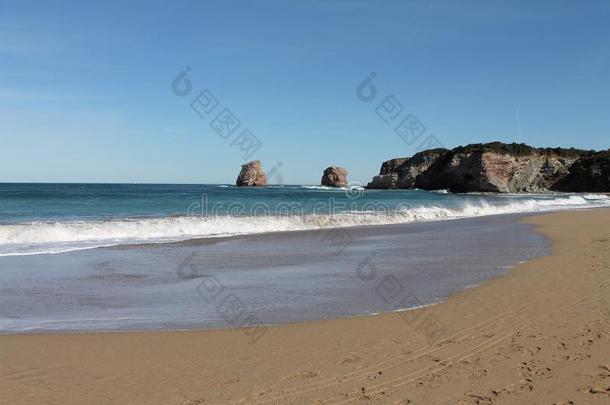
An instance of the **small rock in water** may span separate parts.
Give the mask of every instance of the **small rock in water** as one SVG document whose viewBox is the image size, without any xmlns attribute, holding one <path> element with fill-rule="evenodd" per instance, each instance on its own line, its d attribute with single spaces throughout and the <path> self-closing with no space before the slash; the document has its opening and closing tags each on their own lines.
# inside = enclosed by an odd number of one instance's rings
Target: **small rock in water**
<svg viewBox="0 0 610 405">
<path fill-rule="evenodd" d="M 324 186 L 333 187 L 345 187 L 348 185 L 347 176 L 347 169 L 340 167 L 332 166 L 325 169 L 320 183 Z"/>
<path fill-rule="evenodd" d="M 241 170 L 237 178 L 236 183 L 237 186 L 246 186 L 250 187 L 259 186 L 264 186 L 267 184 L 267 180 L 266 175 L 259 160 L 255 160 L 242 165 Z"/>
</svg>

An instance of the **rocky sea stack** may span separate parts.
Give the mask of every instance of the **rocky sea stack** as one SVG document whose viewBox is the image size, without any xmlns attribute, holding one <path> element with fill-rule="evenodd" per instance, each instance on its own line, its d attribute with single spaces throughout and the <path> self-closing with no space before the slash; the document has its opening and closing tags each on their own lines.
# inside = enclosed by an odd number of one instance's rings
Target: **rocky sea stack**
<svg viewBox="0 0 610 405">
<path fill-rule="evenodd" d="M 558 191 L 572 192 L 587 191 L 610 191 L 610 180 L 608 175 L 610 168 L 610 152 L 598 152 L 574 149 L 550 148 L 536 148 L 523 144 L 506 144 L 499 142 L 482 144 L 473 144 L 452 149 L 436 149 L 420 152 L 409 158 L 392 159 L 383 163 L 379 175 L 374 177 L 367 188 L 388 189 L 396 188 L 403 189 L 417 188 L 427 190 L 447 189 L 452 192 L 491 192 L 508 193 Z"/>
<path fill-rule="evenodd" d="M 346 169 L 341 167 L 332 166 L 325 169 L 321 181 L 322 186 L 335 187 L 347 187 L 348 183 L 347 178 L 348 173 Z"/>
<path fill-rule="evenodd" d="M 255 160 L 247 163 L 241 166 L 241 170 L 237 178 L 236 183 L 237 186 L 246 186 L 250 187 L 261 186 L 265 186 L 267 183 L 267 178 L 259 160 Z"/>
</svg>

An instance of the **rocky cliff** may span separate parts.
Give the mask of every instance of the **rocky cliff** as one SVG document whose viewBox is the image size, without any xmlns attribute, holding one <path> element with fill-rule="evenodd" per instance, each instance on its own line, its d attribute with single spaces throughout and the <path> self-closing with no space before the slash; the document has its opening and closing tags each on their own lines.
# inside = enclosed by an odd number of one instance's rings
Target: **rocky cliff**
<svg viewBox="0 0 610 405">
<path fill-rule="evenodd" d="M 236 180 L 236 186 L 264 186 L 267 184 L 267 180 L 266 175 L 262 168 L 260 161 L 256 160 L 247 163 L 241 166 L 241 170 Z"/>
<path fill-rule="evenodd" d="M 341 167 L 332 166 L 325 169 L 321 181 L 321 185 L 331 187 L 345 187 L 348 185 L 347 176 L 348 173 L 346 169 Z"/>
<path fill-rule="evenodd" d="M 576 191 L 576 184 L 587 184 L 584 191 L 601 191 L 607 184 L 607 177 L 604 184 L 604 174 L 608 167 L 608 158 L 591 151 L 568 149 L 534 148 L 524 144 L 508 144 L 494 142 L 485 144 L 474 144 L 458 147 L 452 150 L 437 149 L 420 152 L 411 158 L 395 159 L 383 163 L 380 175 L 374 177 L 368 188 L 418 188 L 428 190 L 446 189 L 452 192 L 498 192 L 502 193 L 525 192 L 542 192 L 550 190 Z M 595 173 L 600 173 L 593 181 L 590 177 Z M 592 181 L 588 183 L 583 180 L 583 176 Z"/>
<path fill-rule="evenodd" d="M 371 182 L 366 186 L 370 189 L 413 188 L 416 178 L 425 171 L 442 156 L 449 152 L 447 149 L 433 149 L 417 153 L 412 158 L 398 158 L 383 162 L 379 175 L 374 177 Z"/>
<path fill-rule="evenodd" d="M 577 161 L 569 168 L 569 174 L 556 183 L 554 189 L 558 191 L 577 192 L 610 192 L 610 150 L 603 151 Z"/>
</svg>

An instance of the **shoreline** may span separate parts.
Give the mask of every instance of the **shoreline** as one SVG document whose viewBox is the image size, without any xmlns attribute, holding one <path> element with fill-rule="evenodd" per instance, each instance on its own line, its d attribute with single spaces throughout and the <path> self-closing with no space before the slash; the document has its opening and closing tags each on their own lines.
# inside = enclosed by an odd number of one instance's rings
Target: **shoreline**
<svg viewBox="0 0 610 405">
<path fill-rule="evenodd" d="M 207 239 L 187 243 L 141 246 L 137 248 L 91 250 L 56 256 L 0 260 L 7 292 L 0 300 L 6 318 L 0 323 L 3 333 L 42 333 L 168 330 L 199 330 L 222 329 L 239 326 L 219 313 L 218 306 L 228 294 L 234 292 L 255 317 L 248 325 L 277 325 L 329 319 L 349 318 L 412 308 L 440 302 L 458 291 L 502 274 L 519 262 L 548 254 L 549 241 L 531 232 L 532 227 L 518 222 L 523 215 L 511 215 L 490 218 L 475 218 L 415 224 L 382 225 L 352 228 L 348 230 L 319 230 L 244 236 L 211 242 Z M 207 277 L 207 281 L 222 285 L 227 293 L 214 302 L 205 300 L 206 289 L 200 287 Z M 32 304 L 28 297 L 19 295 L 17 291 L 28 291 L 36 296 L 36 305 L 42 309 L 28 311 Z M 383 282 L 391 283 L 403 292 L 394 296 L 386 294 Z M 363 274 L 371 271 L 376 273 L 374 277 Z"/>
<path fill-rule="evenodd" d="M 433 403 L 569 403 L 604 403 L 610 394 L 608 354 L 610 347 L 609 260 L 610 208 L 537 214 L 524 219 L 552 241 L 551 255 L 517 265 L 504 274 L 462 291 L 433 306 L 405 311 L 406 317 L 393 313 L 271 326 L 263 339 L 250 346 L 245 330 L 218 329 L 199 331 L 102 332 L 0 335 L 0 389 L 12 403 L 57 402 L 181 404 L 212 403 L 310 403 L 318 400 L 339 403 L 355 401 Z M 425 320 L 436 319 L 444 332 L 431 340 Z"/>
<path fill-rule="evenodd" d="M 399 190 L 405 193 L 414 193 L 411 210 L 406 214 L 399 209 L 401 205 L 391 198 L 381 201 L 372 199 L 364 204 L 379 204 L 380 211 L 334 210 L 352 202 L 348 196 L 336 203 L 328 194 L 316 195 L 330 211 L 310 212 L 303 209 L 298 213 L 292 211 L 286 212 L 270 203 L 261 216 L 249 214 L 245 204 L 237 216 L 222 214 L 222 206 L 210 203 L 213 211 L 220 210 L 221 215 L 202 215 L 197 210 L 181 215 L 162 211 L 145 215 L 69 218 L 56 217 L 46 219 L 33 216 L 29 220 L 17 221 L 0 221 L 0 235 L 4 238 L 0 246 L 0 257 L 25 257 L 45 254 L 52 255 L 100 249 L 120 249 L 144 247 L 155 245 L 186 244 L 205 240 L 213 241 L 246 236 L 334 229 L 356 229 L 362 227 L 440 222 L 472 218 L 483 218 L 504 215 L 523 215 L 579 209 L 606 208 L 610 206 L 607 193 L 523 193 L 503 194 L 493 193 L 444 194 L 419 190 Z M 96 237 L 80 238 L 83 233 L 92 232 Z M 425 193 L 426 197 L 420 201 L 416 193 Z M 47 235 L 42 240 L 31 235 Z M 438 202 L 432 196 L 442 196 Z M 196 201 L 190 205 L 203 204 Z"/>
</svg>

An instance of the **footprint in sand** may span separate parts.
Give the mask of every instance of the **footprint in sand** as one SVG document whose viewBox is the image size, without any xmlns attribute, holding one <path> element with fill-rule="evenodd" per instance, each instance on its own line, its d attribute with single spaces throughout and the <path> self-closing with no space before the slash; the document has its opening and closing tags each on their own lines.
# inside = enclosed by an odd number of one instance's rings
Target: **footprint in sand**
<svg viewBox="0 0 610 405">
<path fill-rule="evenodd" d="M 579 361 L 591 358 L 591 355 L 590 355 L 586 353 L 574 353 L 576 354 L 566 356 L 566 360 L 574 360 Z"/>
<path fill-rule="evenodd" d="M 306 370 L 308 371 L 303 371 L 299 373 L 291 375 L 285 378 L 288 380 L 299 379 L 307 379 L 314 378 L 318 376 L 318 373 L 316 373 L 312 371 Z"/>
<path fill-rule="evenodd" d="M 222 387 L 228 385 L 234 384 L 240 382 L 240 379 L 238 378 L 232 378 L 221 382 L 208 384 L 208 387 L 213 388 L 217 388 Z"/>
<path fill-rule="evenodd" d="M 596 385 L 592 387 L 590 387 L 585 391 L 587 392 L 591 394 L 593 394 L 610 395 L 610 384 L 599 384 L 601 385 Z"/>
<path fill-rule="evenodd" d="M 346 364 L 359 362 L 360 361 L 360 357 L 356 356 L 352 357 L 349 357 L 341 361 L 341 364 Z"/>
<path fill-rule="evenodd" d="M 205 403 L 205 399 L 195 399 L 197 400 L 192 400 L 188 401 L 185 405 L 200 405 Z"/>
</svg>

